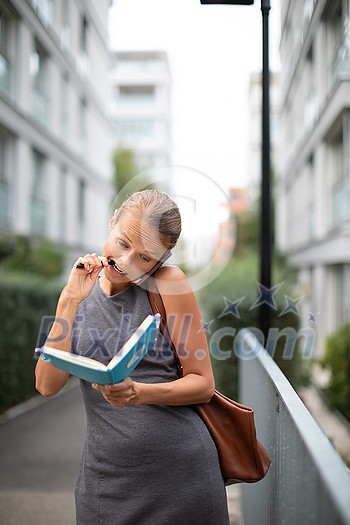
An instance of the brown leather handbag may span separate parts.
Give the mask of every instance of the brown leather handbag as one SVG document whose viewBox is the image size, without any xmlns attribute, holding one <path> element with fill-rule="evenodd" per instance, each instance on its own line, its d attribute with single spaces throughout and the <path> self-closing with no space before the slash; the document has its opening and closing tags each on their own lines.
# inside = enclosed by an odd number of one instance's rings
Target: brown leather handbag
<svg viewBox="0 0 350 525">
<path fill-rule="evenodd" d="M 271 463 L 271 457 L 256 437 L 256 432 L 253 409 L 232 400 L 216 390 L 209 403 L 195 405 L 195 409 L 207 427 L 217 448 L 222 475 L 226 485 L 243 482 L 252 483 L 259 481 L 265 476 Z M 179 376 L 182 377 L 182 367 L 175 347 L 166 324 L 166 312 L 162 298 L 153 281 L 151 288 L 147 292 L 152 309 L 154 313 L 160 313 L 162 318 L 160 329 L 174 354 L 178 366 Z"/>
</svg>

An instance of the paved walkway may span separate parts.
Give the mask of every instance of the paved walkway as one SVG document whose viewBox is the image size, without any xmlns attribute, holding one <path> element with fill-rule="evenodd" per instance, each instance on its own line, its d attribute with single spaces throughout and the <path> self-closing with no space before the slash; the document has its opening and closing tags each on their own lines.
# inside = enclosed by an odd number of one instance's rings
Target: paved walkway
<svg viewBox="0 0 350 525">
<path fill-rule="evenodd" d="M 8 412 L 9 419 L 1 418 L 0 431 L 0 525 L 75 525 L 75 517 L 73 493 L 79 466 L 85 430 L 85 413 L 77 383 L 74 378 L 58 396 L 47 400 L 38 396 Z M 235 485 L 227 488 L 231 521 L 231 525 L 240 525 L 240 487 Z"/>
<path fill-rule="evenodd" d="M 78 387 L 71 384 L 56 397 L 48 400 L 38 396 L 29 402 L 29 409 L 33 403 L 36 407 L 26 412 L 27 403 L 12 410 L 12 415 L 24 407 L 24 413 L 0 425 L 0 525 L 74 525 L 75 519 L 73 492 L 79 466 L 85 429 L 85 413 Z"/>
<path fill-rule="evenodd" d="M 230 519 L 230 525 L 240 525 L 243 523 L 241 517 L 241 489 L 239 484 L 235 484 L 230 486 L 226 488 L 228 499 L 228 504 Z"/>
</svg>

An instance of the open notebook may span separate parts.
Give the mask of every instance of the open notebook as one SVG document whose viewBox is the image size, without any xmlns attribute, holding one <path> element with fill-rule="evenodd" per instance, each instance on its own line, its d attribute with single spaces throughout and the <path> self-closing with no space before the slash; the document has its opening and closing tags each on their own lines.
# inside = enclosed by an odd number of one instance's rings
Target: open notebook
<svg viewBox="0 0 350 525">
<path fill-rule="evenodd" d="M 123 381 L 130 374 L 147 352 L 154 342 L 156 337 L 160 321 L 160 314 L 148 315 L 141 324 L 107 365 L 105 365 L 93 359 L 45 346 L 35 349 L 35 353 L 40 356 L 43 361 L 49 362 L 54 366 L 73 375 L 90 382 L 103 385 L 108 384 L 114 384 Z"/>
</svg>

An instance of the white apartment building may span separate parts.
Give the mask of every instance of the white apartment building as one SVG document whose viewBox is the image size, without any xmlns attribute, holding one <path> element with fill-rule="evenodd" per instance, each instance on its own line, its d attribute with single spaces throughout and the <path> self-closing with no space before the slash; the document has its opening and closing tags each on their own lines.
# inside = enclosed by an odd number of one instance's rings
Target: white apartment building
<svg viewBox="0 0 350 525">
<path fill-rule="evenodd" d="M 107 221 L 113 195 L 112 172 L 112 127 L 108 117 L 108 107 L 110 100 L 109 72 L 111 61 L 108 38 L 107 21 L 110 0 L 0 0 L 0 231 L 40 236 L 65 245 L 73 252 L 80 253 L 101 248 L 107 232 Z"/>
<path fill-rule="evenodd" d="M 281 0 L 281 92 L 280 149 L 276 198 L 277 216 L 276 220 L 278 245 L 299 269 L 300 293 L 307 297 L 304 301 L 304 321 L 317 330 L 317 352 L 322 352 L 324 336 L 335 330 L 339 324 L 350 320 L 350 0 Z"/>
<path fill-rule="evenodd" d="M 170 96 L 171 80 L 167 54 L 162 51 L 115 51 L 114 56 L 114 64 L 111 74 L 113 101 L 111 116 L 114 127 L 114 136 L 118 147 L 133 150 L 139 171 L 156 167 L 169 166 L 171 161 L 170 104 Z"/>
</svg>

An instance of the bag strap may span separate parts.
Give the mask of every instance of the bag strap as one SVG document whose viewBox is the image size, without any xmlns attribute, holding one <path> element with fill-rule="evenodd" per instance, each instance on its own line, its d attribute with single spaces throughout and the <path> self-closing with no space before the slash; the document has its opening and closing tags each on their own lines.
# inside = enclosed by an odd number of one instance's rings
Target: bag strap
<svg viewBox="0 0 350 525">
<path fill-rule="evenodd" d="M 183 377 L 183 368 L 176 350 L 176 348 L 172 340 L 170 332 L 167 323 L 167 317 L 165 308 L 164 303 L 154 279 L 150 280 L 150 279 L 146 282 L 148 283 L 147 292 L 148 297 L 152 310 L 154 314 L 159 313 L 161 316 L 161 320 L 159 328 L 174 355 L 177 367 L 178 373 L 180 378 Z"/>
</svg>

